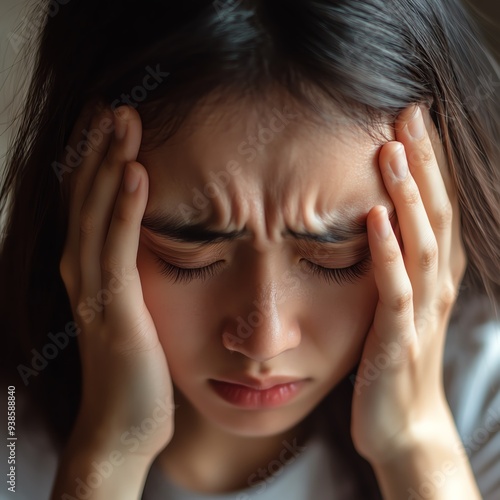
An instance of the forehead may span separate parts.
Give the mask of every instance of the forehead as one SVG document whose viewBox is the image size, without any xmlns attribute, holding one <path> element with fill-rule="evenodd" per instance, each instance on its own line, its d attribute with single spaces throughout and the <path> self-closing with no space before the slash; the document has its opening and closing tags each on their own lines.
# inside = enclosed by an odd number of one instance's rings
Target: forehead
<svg viewBox="0 0 500 500">
<path fill-rule="evenodd" d="M 270 203 L 284 208 L 291 204 L 300 205 L 305 199 L 327 209 L 379 202 L 385 192 L 377 164 L 378 152 L 382 143 L 393 136 L 389 127 L 383 130 L 387 135 L 386 139 L 376 139 L 356 128 L 337 112 L 329 124 L 312 122 L 302 109 L 292 104 L 278 101 L 265 107 L 248 104 L 232 104 L 216 109 L 210 106 L 198 108 L 183 124 L 177 133 L 162 145 L 150 151 L 142 151 L 137 158 L 147 169 L 150 179 L 150 198 L 147 205 L 152 209 L 163 209 L 192 200 L 196 193 L 211 193 L 210 183 L 218 185 L 218 196 L 210 201 L 216 204 L 221 202 L 222 191 L 231 201 L 230 206 L 246 203 L 251 199 L 257 209 Z"/>
</svg>

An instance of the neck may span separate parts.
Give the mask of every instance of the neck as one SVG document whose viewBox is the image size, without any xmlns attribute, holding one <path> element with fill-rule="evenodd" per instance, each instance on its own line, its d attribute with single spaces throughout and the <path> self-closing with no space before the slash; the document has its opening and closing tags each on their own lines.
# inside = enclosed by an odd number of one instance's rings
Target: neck
<svg viewBox="0 0 500 500">
<path fill-rule="evenodd" d="M 302 447 L 310 434 L 310 429 L 304 422 L 280 434 L 263 437 L 246 437 L 230 434 L 206 421 L 199 414 L 181 394 L 176 394 L 176 402 L 179 406 L 175 414 L 175 430 L 173 439 L 158 458 L 159 465 L 173 483 L 185 489 L 202 493 L 223 493 L 249 487 L 259 480 L 266 479 L 269 463 L 283 455 L 284 442 Z"/>
</svg>

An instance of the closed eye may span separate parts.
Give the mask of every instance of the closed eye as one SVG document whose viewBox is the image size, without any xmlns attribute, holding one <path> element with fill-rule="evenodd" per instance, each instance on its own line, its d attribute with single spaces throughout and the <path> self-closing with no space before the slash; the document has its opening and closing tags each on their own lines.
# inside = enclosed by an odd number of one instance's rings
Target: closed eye
<svg viewBox="0 0 500 500">
<path fill-rule="evenodd" d="M 305 259 L 307 266 L 313 275 L 323 278 L 329 283 L 335 283 L 339 285 L 351 284 L 364 277 L 371 268 L 371 258 L 370 256 L 351 266 L 342 268 L 327 268 L 311 262 Z M 224 266 L 224 261 L 218 261 L 207 266 L 196 268 L 185 268 L 174 265 L 157 256 L 154 257 L 159 266 L 161 274 L 170 279 L 173 279 L 173 283 L 188 283 L 195 279 L 206 280 L 216 275 Z"/>
<path fill-rule="evenodd" d="M 223 267 L 223 261 L 218 261 L 207 266 L 196 268 L 185 268 L 174 265 L 166 261 L 159 256 L 155 256 L 155 259 L 159 265 L 161 274 L 168 278 L 173 278 L 174 283 L 180 283 L 184 282 L 187 283 L 195 279 L 205 280 L 214 276 L 221 267 Z"/>
<path fill-rule="evenodd" d="M 306 260 L 308 266 L 314 275 L 318 275 L 327 281 L 327 283 L 335 283 L 339 285 L 352 284 L 366 275 L 372 266 L 371 257 L 367 257 L 361 261 L 348 267 L 342 268 L 327 268 Z"/>
</svg>

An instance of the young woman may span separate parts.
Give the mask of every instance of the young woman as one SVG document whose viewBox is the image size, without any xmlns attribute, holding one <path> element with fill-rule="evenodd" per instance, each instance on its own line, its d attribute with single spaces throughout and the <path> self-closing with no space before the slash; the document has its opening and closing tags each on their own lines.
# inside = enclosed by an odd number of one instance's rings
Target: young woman
<svg viewBox="0 0 500 500">
<path fill-rule="evenodd" d="M 31 481 L 31 499 L 51 490 L 51 498 L 198 499 L 498 498 L 500 491 L 498 321 L 500 275 L 499 70 L 459 0 L 350 0 L 134 2 L 55 0 L 38 5 L 46 12 L 22 123 L 13 144 L 1 195 L 7 222 L 0 263 L 2 325 L 9 347 L 5 363 L 10 406 L 20 419 L 37 411 L 51 436 L 58 463 L 39 468 L 40 482 Z M 37 458 L 24 456 L 30 426 L 22 420 L 9 428 L 18 436 L 18 469 Z M 16 487 L 15 463 L 9 477 Z"/>
</svg>

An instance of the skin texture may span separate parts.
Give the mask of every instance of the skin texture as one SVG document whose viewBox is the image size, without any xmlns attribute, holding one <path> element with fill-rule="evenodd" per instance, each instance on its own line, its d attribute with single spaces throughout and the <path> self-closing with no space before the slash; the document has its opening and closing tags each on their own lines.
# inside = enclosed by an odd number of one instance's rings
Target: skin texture
<svg viewBox="0 0 500 500">
<path fill-rule="evenodd" d="M 263 436 L 282 431 L 302 419 L 356 362 L 376 304 L 375 283 L 370 273 L 356 284 L 344 286 L 329 283 L 309 272 L 300 260 L 314 257 L 316 249 L 323 250 L 324 257 L 314 260 L 327 268 L 356 264 L 356 244 L 334 253 L 334 246 L 313 247 L 279 235 L 285 229 L 318 231 L 321 213 L 347 212 L 350 217 L 363 218 L 376 201 L 391 206 L 376 166 L 377 148 L 370 139 L 344 133 L 344 142 L 335 134 L 304 129 L 303 123 L 291 123 L 286 137 L 278 134 L 254 161 L 248 163 L 240 157 L 241 173 L 234 175 L 218 197 L 210 200 L 216 212 L 213 228 L 227 231 L 247 228 L 252 234 L 242 240 L 215 244 L 202 250 L 197 244 L 171 243 L 143 228 L 139 247 L 138 262 L 146 303 L 156 324 L 175 384 L 198 410 L 217 426 L 237 435 Z M 250 122 L 247 133 L 245 119 L 238 128 L 219 120 L 214 124 L 201 125 L 189 136 L 137 158 L 149 172 L 151 190 L 145 215 L 157 210 L 175 212 L 180 202 L 192 205 L 193 187 L 202 191 L 211 179 L 210 174 L 238 157 L 237 146 L 249 135 L 257 133 L 259 125 Z M 207 379 L 243 373 L 258 377 L 282 375 L 313 379 L 291 406 L 271 412 L 252 412 L 229 409 L 206 388 Z M 204 262 L 227 261 L 226 267 L 209 280 L 175 284 L 160 274 L 154 256 L 156 251 L 176 265 L 198 267 Z M 258 311 L 253 301 L 264 305 L 260 323 L 246 339 L 239 335 L 237 317 L 252 322 L 251 313 Z M 228 350 L 223 337 L 242 339 Z M 291 287 L 290 271 L 295 271 L 294 280 Z"/>
<path fill-rule="evenodd" d="M 208 216 L 213 206 L 213 228 L 228 231 L 246 228 L 252 233 L 245 239 L 213 245 L 214 249 L 201 249 L 195 244 L 169 242 L 143 228 L 138 253 L 138 264 L 146 304 L 152 316 L 168 360 L 173 381 L 187 401 L 178 407 L 175 438 L 164 453 L 165 465 L 179 470 L 184 458 L 186 468 L 193 468 L 193 455 L 201 465 L 198 474 L 213 478 L 218 467 L 208 473 L 206 463 L 217 463 L 213 453 L 230 469 L 242 446 L 258 451 L 267 448 L 263 439 L 248 441 L 241 437 L 271 437 L 266 444 L 272 450 L 282 439 L 281 434 L 297 425 L 348 372 L 358 360 L 376 306 L 377 292 L 372 271 L 352 284 L 329 283 L 323 277 L 312 274 L 301 260 L 307 259 L 326 267 L 346 267 L 358 262 L 359 243 L 347 245 L 308 245 L 279 235 L 286 227 L 296 230 L 321 231 L 321 215 L 335 214 L 361 221 L 375 204 L 392 205 L 383 184 L 377 162 L 380 145 L 357 131 L 334 125 L 329 129 L 308 125 L 298 110 L 288 110 L 296 117 L 267 144 L 258 144 L 262 148 L 256 158 L 238 153 L 238 146 L 269 125 L 273 115 L 258 120 L 250 107 L 240 111 L 239 121 L 232 121 L 230 107 L 224 117 L 201 111 L 174 139 L 152 152 L 139 154 L 138 161 L 146 168 L 150 181 L 150 193 L 145 215 L 158 211 L 178 214 L 180 204 L 193 205 L 194 188 L 203 192 L 212 179 L 211 173 L 221 171 L 232 159 L 241 165 L 240 173 L 233 175 L 217 197 L 206 198 L 211 204 L 199 212 L 201 217 Z M 271 411 L 251 411 L 230 407 L 211 390 L 207 379 L 232 378 L 240 373 L 259 377 L 285 375 L 308 380 L 300 394 L 289 404 Z M 160 273 L 155 254 L 176 265 L 194 267 L 224 259 L 227 267 L 209 280 L 175 284 Z M 238 332 L 238 317 L 248 322 L 255 318 L 256 313 L 261 320 L 245 339 Z M 233 343 L 224 340 L 225 336 L 241 340 Z M 217 449 L 201 444 L 218 442 Z M 255 302 L 263 305 L 260 313 Z"/>
<path fill-rule="evenodd" d="M 424 473 L 450 460 L 456 470 L 441 489 L 442 499 L 465 492 L 468 499 L 480 497 L 466 456 L 458 451 L 459 438 L 441 386 L 442 353 L 448 320 L 466 262 L 460 235 L 459 211 L 440 144 L 425 109 L 423 122 L 418 108 L 408 108 L 385 134 L 398 141 L 376 141 L 348 127 L 341 117 L 329 127 L 312 126 L 299 110 L 287 109 L 285 125 L 270 138 L 262 133 L 272 117 L 241 106 L 235 114 L 200 109 L 171 141 L 151 151 L 140 150 L 142 132 L 140 117 L 133 108 L 123 108 L 115 119 L 116 131 L 125 136 L 97 144 L 66 187 L 71 202 L 69 230 L 60 268 L 78 322 L 84 326 L 79 339 L 83 370 L 83 400 L 52 498 L 73 488 L 71 478 L 88 472 L 93 459 L 101 460 L 119 443 L 133 474 L 117 474 L 90 497 L 97 500 L 113 493 L 130 486 L 128 498 L 137 498 L 151 462 L 157 457 L 171 479 L 193 490 L 224 491 L 245 486 L 250 475 L 280 453 L 283 439 L 303 438 L 300 422 L 359 360 L 360 364 L 354 392 L 351 433 L 356 449 L 373 465 L 385 498 L 401 498 L 425 479 Z M 197 214 L 210 219 L 212 230 L 249 230 L 248 237 L 201 249 L 192 244 L 169 243 L 151 234 L 143 224 L 155 211 L 172 213 L 195 203 L 193 189 L 203 192 L 215 174 L 235 159 L 242 165 Z M 263 410 L 232 408 L 211 390 L 207 380 L 237 377 L 245 374 L 260 378 L 282 375 L 305 379 L 301 392 L 284 406 Z M 281 236 L 285 229 L 320 233 L 326 214 L 341 221 L 352 220 L 368 227 L 364 242 L 371 254 L 372 266 L 363 277 L 348 284 L 329 282 L 308 270 L 307 260 L 329 268 L 353 266 L 364 252 L 361 240 L 350 245 L 309 245 Z M 213 278 L 178 284 L 161 274 L 155 254 L 177 266 L 199 267 L 223 260 Z M 79 305 L 83 299 L 111 287 L 111 279 L 121 270 L 127 271 L 127 286 L 115 294 L 91 322 Z M 133 452 L 119 437 L 154 417 L 158 404 L 173 407 L 171 375 L 175 392 L 175 426 L 172 418 L 157 421 Z M 401 146 L 411 173 L 402 181 L 395 180 L 389 168 Z M 244 339 L 238 329 L 241 320 L 250 322 L 260 310 L 262 315 Z M 379 362 L 383 353 L 387 359 L 367 385 L 365 366 Z M 245 142 L 260 150 L 249 162 L 240 145 Z M 391 230 L 386 209 L 396 212 Z M 73 142 L 86 122 L 84 118 L 75 129 Z M 421 139 L 411 136 L 420 123 Z"/>
</svg>

